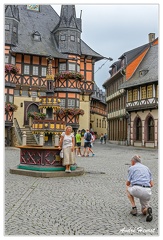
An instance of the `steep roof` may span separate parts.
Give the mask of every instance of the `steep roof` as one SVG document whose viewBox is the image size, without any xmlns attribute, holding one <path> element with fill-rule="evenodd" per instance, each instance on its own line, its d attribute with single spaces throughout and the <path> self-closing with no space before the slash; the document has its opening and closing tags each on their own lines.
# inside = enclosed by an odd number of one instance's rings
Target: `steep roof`
<svg viewBox="0 0 163 240">
<path fill-rule="evenodd" d="M 52 57 L 61 58 L 66 58 L 69 56 L 66 54 L 62 54 L 57 47 L 55 40 L 52 35 L 52 32 L 59 23 L 60 19 L 60 17 L 50 5 L 40 5 L 40 12 L 27 10 L 27 5 L 18 5 L 20 22 L 19 21 L 18 32 L 18 43 L 16 47 L 12 47 L 12 52 L 31 54 L 46 56 L 47 56 L 51 55 Z M 93 50 L 81 40 L 81 50 L 82 54 L 89 56 L 94 56 L 92 57 L 97 58 L 96 61 L 101 59 L 104 57 L 97 53 Z M 32 37 L 35 32 L 39 33 L 41 37 L 41 41 L 34 41 L 33 37 Z"/>
<path fill-rule="evenodd" d="M 125 57 L 127 57 L 127 61 L 126 65 L 127 65 L 131 62 L 139 55 L 146 49 L 148 48 L 150 44 L 148 43 L 146 44 L 141 46 L 126 52 L 122 54 L 119 58 L 120 59 L 121 59 Z"/>
<path fill-rule="evenodd" d="M 144 84 L 158 81 L 158 45 L 151 45 L 151 46 L 148 52 L 133 75 L 130 79 L 121 85 L 120 88 L 127 88 Z M 146 73 L 141 75 L 140 72 L 140 71 Z"/>
</svg>

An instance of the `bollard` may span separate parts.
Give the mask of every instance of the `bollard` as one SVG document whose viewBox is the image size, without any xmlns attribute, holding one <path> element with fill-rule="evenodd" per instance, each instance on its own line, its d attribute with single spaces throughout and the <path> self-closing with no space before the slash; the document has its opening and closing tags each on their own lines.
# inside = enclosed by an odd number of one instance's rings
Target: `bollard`
<svg viewBox="0 0 163 240">
<path fill-rule="evenodd" d="M 44 144 L 44 136 L 42 132 L 41 131 L 39 138 L 39 145 L 43 146 Z"/>
<path fill-rule="evenodd" d="M 54 145 L 55 147 L 59 146 L 59 137 L 56 133 L 55 137 L 55 141 Z"/>
<path fill-rule="evenodd" d="M 22 145 L 26 145 L 26 140 L 27 136 L 25 131 L 23 131 L 22 141 Z"/>
</svg>

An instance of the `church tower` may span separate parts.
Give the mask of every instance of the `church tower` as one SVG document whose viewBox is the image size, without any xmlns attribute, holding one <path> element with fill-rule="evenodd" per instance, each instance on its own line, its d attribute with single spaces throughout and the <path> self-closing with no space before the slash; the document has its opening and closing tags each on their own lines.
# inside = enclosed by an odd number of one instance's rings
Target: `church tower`
<svg viewBox="0 0 163 240">
<path fill-rule="evenodd" d="M 20 20 L 19 17 L 19 10 L 17 5 L 6 5 L 5 8 L 5 44 L 8 45 L 16 46 L 18 42 L 18 25 Z"/>
<path fill-rule="evenodd" d="M 58 24 L 53 31 L 54 37 L 57 44 L 58 50 L 63 53 L 81 55 L 81 18 L 76 18 L 76 16 L 75 5 L 62 5 L 61 9 L 60 20 Z"/>
</svg>

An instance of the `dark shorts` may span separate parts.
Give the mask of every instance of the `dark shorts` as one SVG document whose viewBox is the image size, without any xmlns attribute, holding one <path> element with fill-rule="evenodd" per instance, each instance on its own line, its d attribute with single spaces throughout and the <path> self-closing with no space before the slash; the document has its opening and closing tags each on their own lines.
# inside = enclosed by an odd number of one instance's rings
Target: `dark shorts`
<svg viewBox="0 0 163 240">
<path fill-rule="evenodd" d="M 90 147 L 90 144 L 92 143 L 88 142 L 84 142 L 84 148 Z"/>
<path fill-rule="evenodd" d="M 75 144 L 79 147 L 81 147 L 81 142 L 78 142 Z"/>
</svg>

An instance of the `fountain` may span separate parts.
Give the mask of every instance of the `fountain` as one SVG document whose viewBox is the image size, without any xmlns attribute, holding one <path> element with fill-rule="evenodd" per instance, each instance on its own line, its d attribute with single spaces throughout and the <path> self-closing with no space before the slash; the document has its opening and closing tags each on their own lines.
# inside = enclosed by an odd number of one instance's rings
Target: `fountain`
<svg viewBox="0 0 163 240">
<path fill-rule="evenodd" d="M 52 58 L 51 56 L 47 58 L 48 64 L 46 79 L 47 81 L 47 87 L 46 96 L 39 96 L 39 106 L 40 112 L 43 113 L 46 111 L 46 118 L 42 119 L 34 119 L 31 126 L 32 133 L 39 136 L 39 145 L 26 145 L 26 132 L 23 133 L 23 145 L 19 146 L 20 150 L 20 164 L 14 169 L 10 169 L 10 173 L 32 176 L 39 177 L 45 177 L 68 176 L 75 176 L 80 175 L 84 173 L 84 168 L 78 168 L 76 164 L 70 166 L 72 171 L 70 174 L 65 173 L 65 168 L 62 164 L 62 160 L 60 157 L 60 150 L 58 149 L 59 141 L 59 135 L 64 131 L 66 124 L 64 121 L 58 121 L 56 112 L 60 109 L 60 99 L 55 97 L 53 83 L 54 79 L 54 75 L 52 73 Z M 44 116 L 45 114 L 41 114 Z"/>
</svg>

